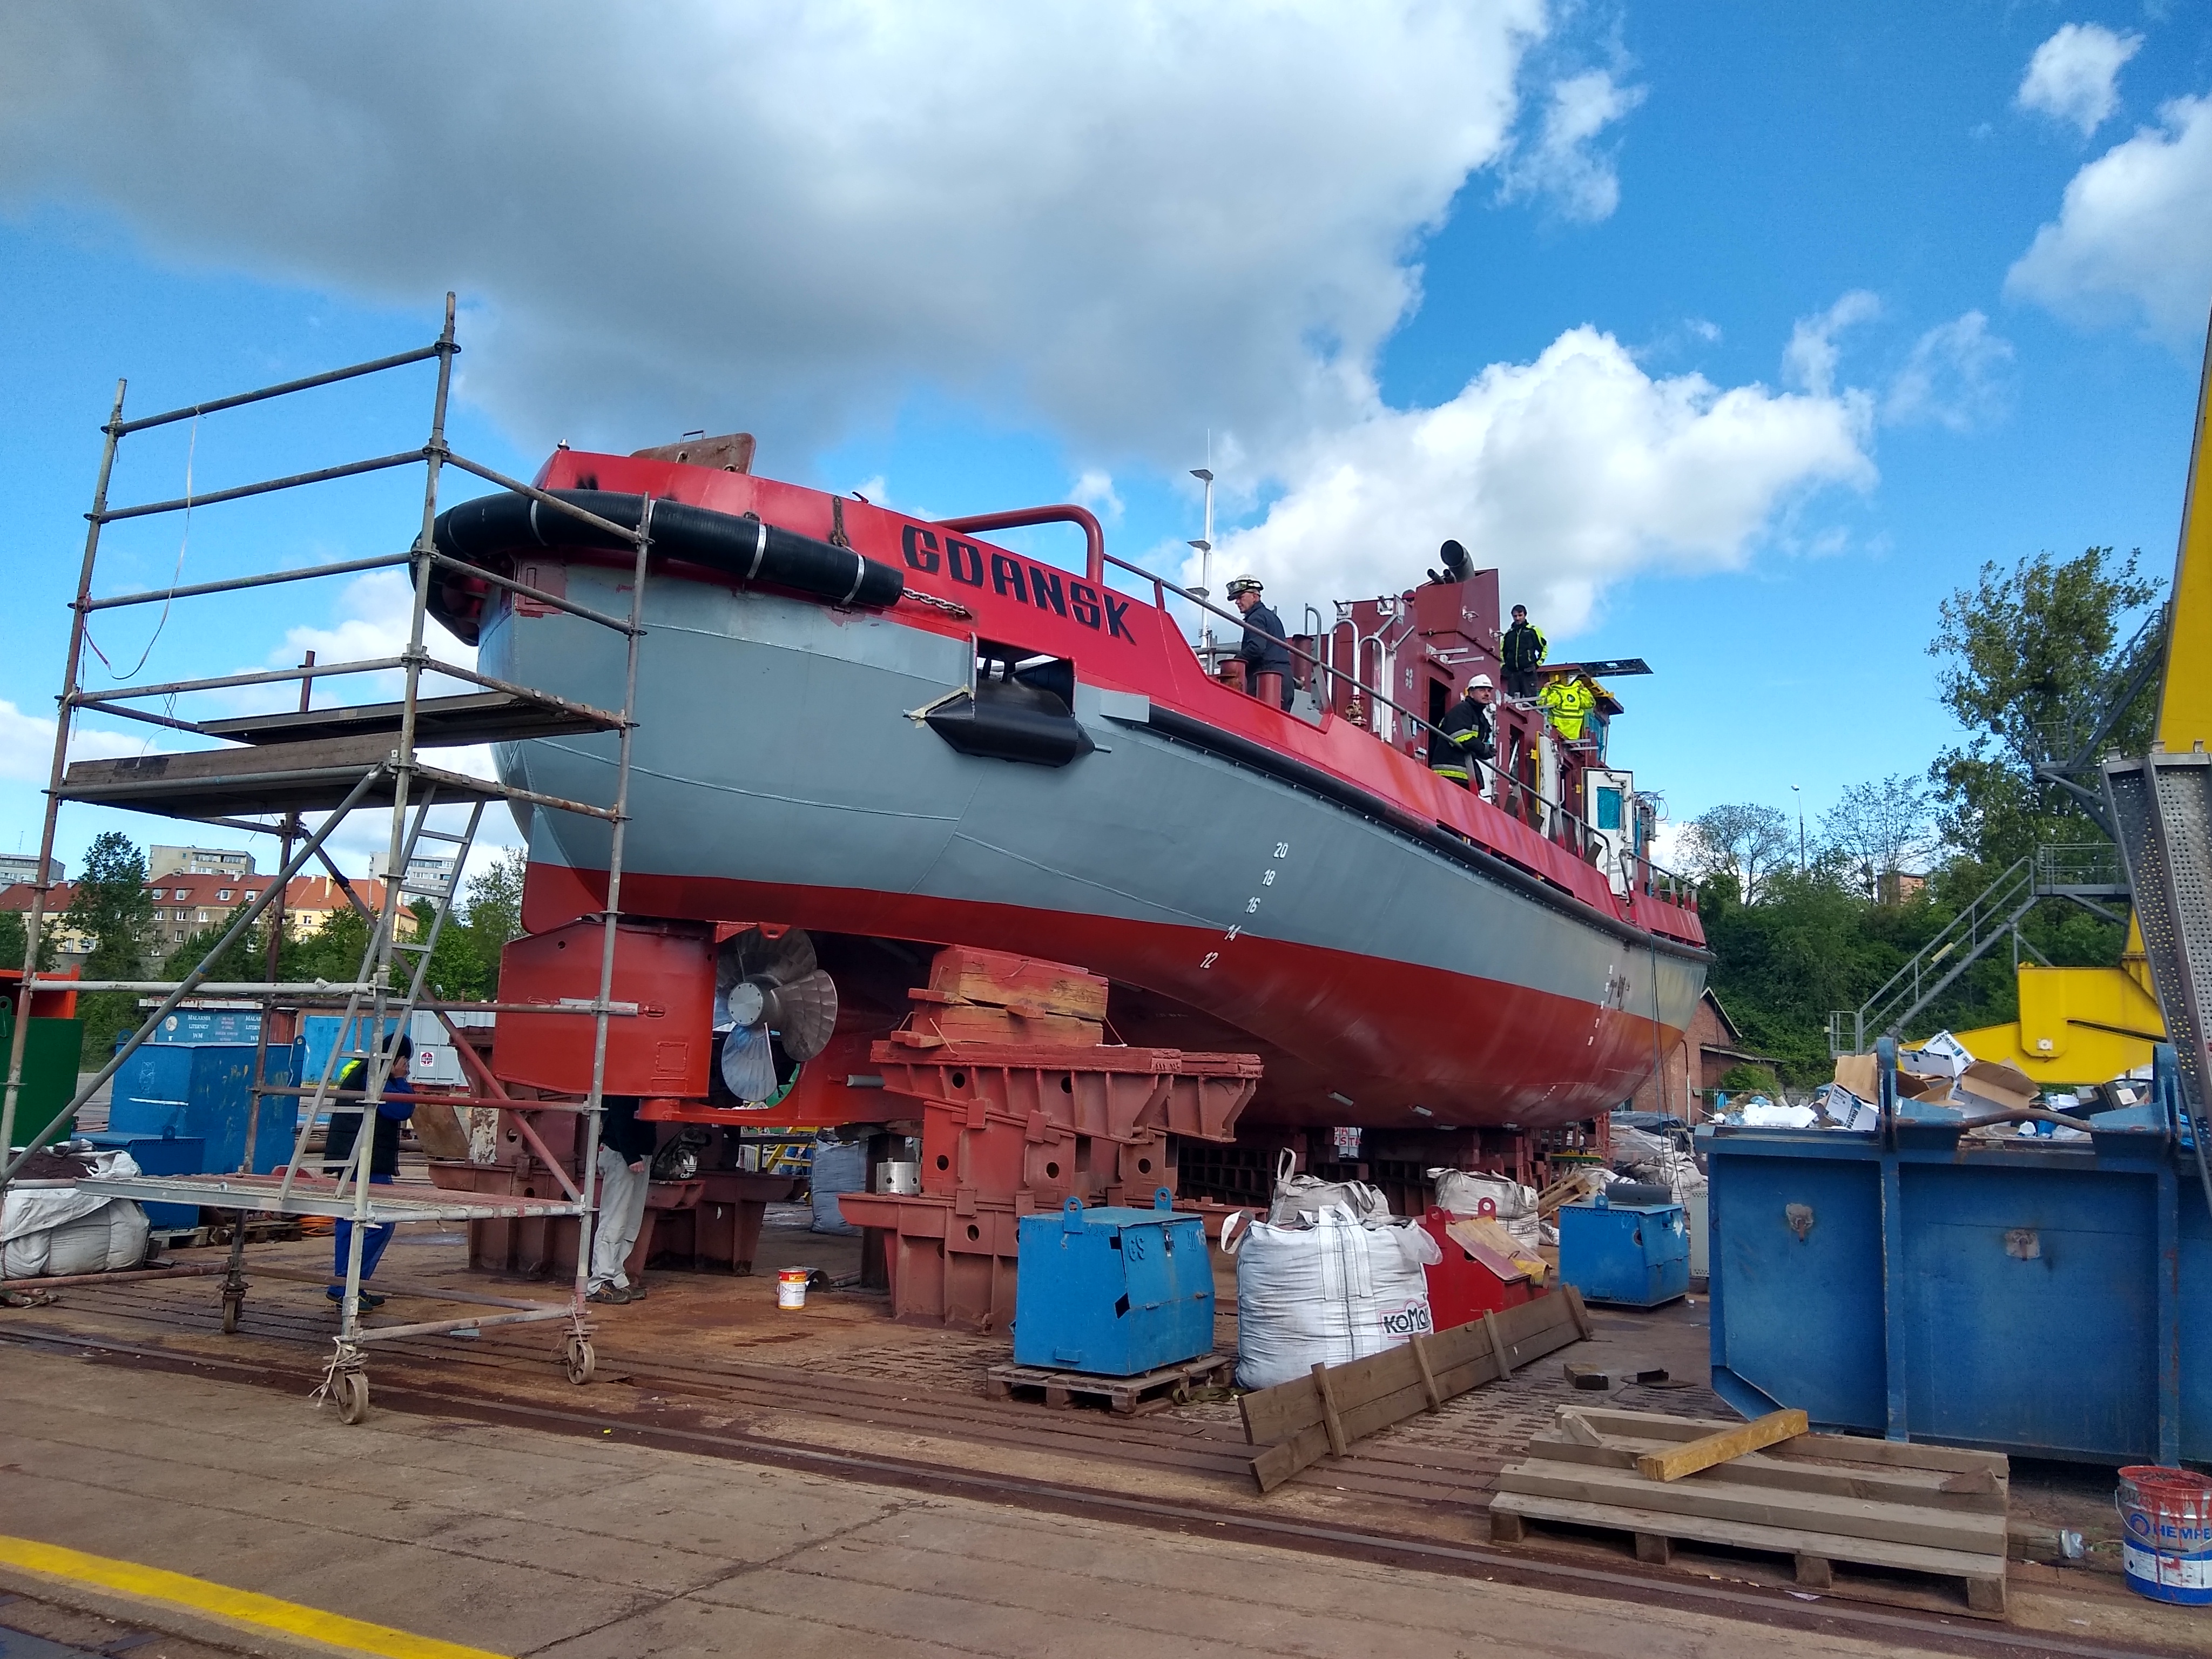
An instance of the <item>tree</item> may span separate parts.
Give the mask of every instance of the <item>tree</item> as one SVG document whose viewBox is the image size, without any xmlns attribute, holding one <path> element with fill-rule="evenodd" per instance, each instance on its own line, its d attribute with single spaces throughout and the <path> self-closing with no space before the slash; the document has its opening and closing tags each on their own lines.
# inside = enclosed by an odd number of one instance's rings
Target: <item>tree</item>
<svg viewBox="0 0 2212 1659">
<path fill-rule="evenodd" d="M 1703 878 L 1723 875 L 1732 879 L 1735 890 L 1747 904 L 1759 902 L 1768 878 L 1788 861 L 1795 841 L 1787 816 L 1776 808 L 1743 802 L 1715 806 L 1690 822 L 1684 831 L 1683 849 L 1692 873 Z"/>
<path fill-rule="evenodd" d="M 2062 757 L 2087 731 L 2125 647 L 2127 617 L 2157 599 L 2161 585 L 2138 574 L 2139 550 L 2118 559 L 2111 547 L 2092 547 L 2069 561 L 2046 552 L 2021 560 L 2010 572 L 1985 562 L 1973 587 L 1956 589 L 1940 606 L 1941 626 L 1928 651 L 1942 663 L 1937 679 L 1943 704 L 1971 735 L 1967 744 L 1944 750 L 1931 766 L 1947 839 L 1992 868 L 2002 869 L 2044 842 L 2103 839 L 2078 805 L 2034 776 L 2038 761 Z M 2113 732 L 2114 745 L 2138 754 L 2148 746 L 2152 712 L 2145 698 Z"/>
<path fill-rule="evenodd" d="M 97 836 L 88 850 L 65 918 L 68 926 L 94 938 L 95 943 L 83 966 L 83 977 L 91 980 L 128 980 L 145 977 L 152 933 L 153 903 L 147 885 L 147 866 L 142 851 L 121 831 L 107 831 Z M 136 993 L 90 993 L 79 999 L 78 1012 L 84 1023 L 82 1055 L 88 1062 L 103 1065 L 118 1034 L 139 1024 Z"/>
<path fill-rule="evenodd" d="M 173 949 L 162 963 L 157 978 L 179 981 L 196 968 L 236 921 L 246 908 L 241 902 L 210 927 L 195 931 Z M 252 928 L 231 945 L 212 965 L 206 977 L 217 981 L 239 982 L 264 980 L 268 961 L 258 943 L 265 934 L 265 924 Z"/>
<path fill-rule="evenodd" d="M 1832 850 L 1869 895 L 1876 894 L 1881 876 L 1925 862 L 1936 851 L 1926 791 L 1915 779 L 1900 775 L 1847 788 L 1837 805 L 1821 815 L 1820 826 L 1825 849 Z"/>
<path fill-rule="evenodd" d="M 0 968 L 20 969 L 23 964 L 27 936 L 27 914 L 22 912 L 0 911 Z M 35 971 L 44 971 L 55 966 L 55 951 L 52 935 L 42 935 Z"/>
<path fill-rule="evenodd" d="M 468 882 L 465 909 L 461 920 L 464 936 L 480 964 L 478 994 L 489 1000 L 497 995 L 502 946 L 522 933 L 521 912 L 524 880 L 528 860 L 523 848 L 507 848 L 489 868 Z"/>
</svg>

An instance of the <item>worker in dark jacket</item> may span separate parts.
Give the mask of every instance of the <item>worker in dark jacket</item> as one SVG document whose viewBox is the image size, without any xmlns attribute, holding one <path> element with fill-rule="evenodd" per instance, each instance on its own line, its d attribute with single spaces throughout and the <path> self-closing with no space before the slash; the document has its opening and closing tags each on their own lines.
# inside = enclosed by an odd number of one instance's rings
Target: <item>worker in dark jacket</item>
<svg viewBox="0 0 2212 1659">
<path fill-rule="evenodd" d="M 1431 770 L 1466 788 L 1475 788 L 1482 762 L 1491 759 L 1495 752 L 1490 708 L 1496 690 L 1487 673 L 1477 673 L 1470 678 L 1462 697 L 1449 708 L 1428 738 L 1428 757 Z"/>
<path fill-rule="evenodd" d="M 622 1304 L 647 1298 L 645 1285 L 629 1279 L 625 1265 L 641 1227 L 650 1182 L 650 1164 L 657 1145 L 654 1125 L 638 1119 L 639 1100 L 631 1097 L 606 1097 L 603 1104 L 596 1164 L 597 1214 L 592 1237 L 586 1299 L 598 1303 Z"/>
<path fill-rule="evenodd" d="M 411 1036 L 400 1035 L 382 1096 L 376 1106 L 368 1174 L 371 1184 L 392 1184 L 397 1174 L 400 1126 L 413 1115 L 412 1088 L 408 1074 L 411 1059 Z M 362 1101 L 341 1097 L 333 1110 L 325 1140 L 324 1166 L 325 1174 L 338 1174 L 351 1159 L 358 1145 Z M 325 1292 L 332 1302 L 342 1302 L 350 1248 L 352 1222 L 340 1218 L 334 1231 L 334 1281 Z M 363 1237 L 361 1279 L 364 1285 L 373 1274 L 396 1229 L 394 1224 L 372 1224 Z M 356 1057 L 343 1069 L 335 1086 L 341 1091 L 365 1091 L 368 1085 L 368 1056 Z M 364 1310 L 380 1306 L 385 1298 L 362 1290 L 359 1301 Z"/>
<path fill-rule="evenodd" d="M 1281 677 L 1280 705 L 1285 711 L 1291 708 L 1294 681 L 1285 628 L 1279 616 L 1261 600 L 1262 585 L 1255 576 L 1246 574 L 1233 579 L 1227 586 L 1227 594 L 1245 619 L 1239 654 L 1245 665 L 1246 684 L 1256 693 L 1260 674 L 1272 672 Z"/>
<path fill-rule="evenodd" d="M 1530 699 L 1537 695 L 1537 672 L 1547 653 L 1547 641 L 1543 633 L 1528 621 L 1527 607 L 1517 604 L 1511 610 L 1511 623 L 1501 640 L 1500 653 L 1507 695 L 1520 699 Z"/>
</svg>

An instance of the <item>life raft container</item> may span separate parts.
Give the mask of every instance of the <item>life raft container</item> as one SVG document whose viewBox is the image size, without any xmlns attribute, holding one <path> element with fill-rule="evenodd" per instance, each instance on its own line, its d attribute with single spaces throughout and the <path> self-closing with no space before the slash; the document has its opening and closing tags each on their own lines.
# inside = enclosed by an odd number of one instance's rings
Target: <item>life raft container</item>
<svg viewBox="0 0 2212 1659">
<path fill-rule="evenodd" d="M 769 525 L 754 517 L 729 514 L 657 497 L 650 522 L 652 553 L 842 605 L 878 610 L 896 604 L 904 591 L 904 573 L 854 550 Z M 434 545 L 452 558 L 507 576 L 515 555 L 547 548 L 572 548 L 631 553 L 634 544 L 520 493 L 506 492 L 461 502 L 437 517 Z M 438 620 L 464 642 L 476 643 L 489 586 L 445 567 L 435 574 L 428 607 Z M 592 490 L 549 491 L 558 499 L 627 529 L 639 525 L 646 498 L 641 495 Z"/>
</svg>

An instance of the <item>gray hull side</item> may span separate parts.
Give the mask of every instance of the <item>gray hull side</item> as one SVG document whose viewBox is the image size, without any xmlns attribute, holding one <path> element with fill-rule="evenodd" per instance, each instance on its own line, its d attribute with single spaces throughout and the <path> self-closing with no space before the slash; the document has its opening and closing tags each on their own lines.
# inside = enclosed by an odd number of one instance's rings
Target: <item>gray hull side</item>
<svg viewBox="0 0 2212 1659">
<path fill-rule="evenodd" d="M 1280 982 L 1259 995 L 1251 976 L 1196 977 L 1206 951 L 1228 968 L 1276 940 L 1373 964 L 1409 964 L 1463 981 L 1449 1005 L 1426 1012 L 1462 1030 L 1471 1058 L 1515 1039 L 1496 1027 L 1499 988 L 1522 988 L 1584 1009 L 1583 1031 L 1546 1030 L 1542 1047 L 1617 1048 L 1624 1020 L 1684 1030 L 1705 978 L 1698 964 L 1621 939 L 1484 878 L 1316 797 L 1134 726 L 1098 719 L 1088 695 L 1078 702 L 1100 750 L 1059 769 L 960 756 L 911 714 L 969 679 L 965 642 L 809 603 L 666 580 L 648 588 L 625 864 L 631 872 L 939 899 L 1183 930 L 1158 971 L 1116 974 L 1202 1006 L 1218 981 L 1214 1012 L 1297 1053 L 1297 1028 L 1346 1000 L 1317 984 L 1302 1006 L 1285 1006 Z M 499 617 L 483 641 L 489 672 L 603 706 L 620 704 L 620 640 L 588 624 L 557 615 Z M 599 802 L 612 798 L 614 739 L 548 739 L 501 750 L 502 775 L 538 791 Z M 592 871 L 606 867 L 608 830 L 599 822 L 540 811 L 531 826 L 532 859 Z M 613 611 L 628 605 L 610 572 L 571 566 L 570 597 Z"/>
</svg>

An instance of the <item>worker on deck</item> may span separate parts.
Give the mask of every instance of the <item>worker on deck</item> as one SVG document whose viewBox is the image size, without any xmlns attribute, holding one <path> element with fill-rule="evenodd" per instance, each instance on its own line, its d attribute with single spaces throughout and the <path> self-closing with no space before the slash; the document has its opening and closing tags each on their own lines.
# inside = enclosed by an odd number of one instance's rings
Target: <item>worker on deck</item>
<svg viewBox="0 0 2212 1659">
<path fill-rule="evenodd" d="M 597 1212 L 592 1233 L 586 1299 L 593 1303 L 622 1304 L 646 1299 L 646 1285 L 629 1279 L 625 1265 L 640 1231 L 650 1183 L 650 1166 L 658 1139 L 653 1125 L 638 1118 L 640 1102 L 635 1097 L 608 1096 L 605 1098 L 596 1158 Z"/>
<path fill-rule="evenodd" d="M 400 1125 L 414 1115 L 413 1091 L 408 1074 L 411 1059 L 411 1036 L 399 1036 L 381 1099 L 376 1103 L 367 1177 L 371 1184 L 392 1184 L 397 1176 Z M 325 1174 L 341 1173 L 356 1150 L 365 1103 L 357 1097 L 349 1102 L 341 1094 L 326 1133 L 324 1161 Z M 359 1306 L 365 1310 L 381 1306 L 386 1298 L 365 1290 L 396 1230 L 395 1224 L 369 1224 L 362 1242 Z M 331 1301 L 342 1303 L 351 1244 L 352 1222 L 339 1218 L 334 1231 L 333 1282 L 325 1291 Z M 335 1085 L 340 1091 L 366 1091 L 370 1057 L 362 1054 L 347 1063 Z"/>
<path fill-rule="evenodd" d="M 1547 681 L 1537 699 L 1562 739 L 1570 743 L 1581 741 L 1586 723 L 1597 702 L 1596 690 L 1588 676 L 1578 672 L 1567 672 L 1555 675 Z"/>
<path fill-rule="evenodd" d="M 1279 616 L 1261 600 L 1262 584 L 1255 575 L 1243 574 L 1228 582 L 1226 592 L 1245 619 L 1239 655 L 1244 665 L 1247 685 L 1257 693 L 1261 674 L 1273 673 L 1280 677 L 1279 706 L 1286 711 L 1291 708 L 1294 685 L 1285 630 Z"/>
<path fill-rule="evenodd" d="M 1431 771 L 1464 788 L 1475 788 L 1481 775 L 1481 763 L 1495 756 L 1490 708 L 1496 690 L 1487 673 L 1476 673 L 1469 679 L 1462 696 L 1448 709 L 1428 737 L 1428 757 Z"/>
<path fill-rule="evenodd" d="M 1501 640 L 1500 654 L 1507 696 L 1526 700 L 1537 696 L 1537 672 L 1547 653 L 1547 641 L 1542 632 L 1528 621 L 1527 606 L 1516 604 L 1511 610 L 1511 623 Z"/>
</svg>

